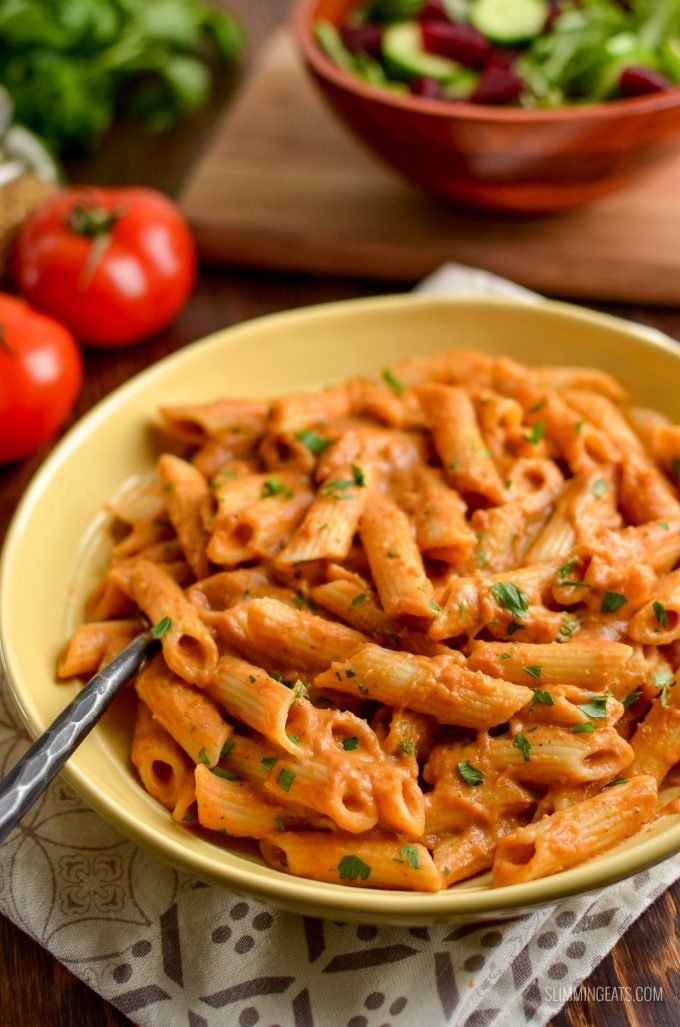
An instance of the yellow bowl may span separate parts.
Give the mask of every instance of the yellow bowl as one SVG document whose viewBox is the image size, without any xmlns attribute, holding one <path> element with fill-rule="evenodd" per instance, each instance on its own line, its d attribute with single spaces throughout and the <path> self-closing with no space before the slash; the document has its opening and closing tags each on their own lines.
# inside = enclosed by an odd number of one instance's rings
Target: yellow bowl
<svg viewBox="0 0 680 1027">
<path fill-rule="evenodd" d="M 221 394 L 262 396 L 327 385 L 408 356 L 466 346 L 532 363 L 583 364 L 605 369 L 620 378 L 638 402 L 673 415 L 680 381 L 680 352 L 668 340 L 651 341 L 633 327 L 612 318 L 549 302 L 526 304 L 504 300 L 408 297 L 363 300 L 317 307 L 260 319 L 216 334 L 160 362 L 106 398 L 65 437 L 31 483 L 10 527 L 0 569 L 0 636 L 11 688 L 31 735 L 41 733 L 78 689 L 54 682 L 55 656 L 81 611 L 83 595 L 103 557 L 98 540 L 104 504 L 131 476 L 149 473 L 154 454 L 146 428 L 160 403 L 207 399 Z M 63 773 L 83 798 L 120 830 L 167 861 L 213 884 L 254 895 L 293 912 L 386 924 L 428 924 L 505 913 L 603 887 L 651 865 L 680 850 L 680 816 L 670 816 L 616 850 L 576 868 L 536 882 L 492 890 L 487 875 L 438 894 L 418 894 L 354 889 L 291 877 L 260 864 L 251 856 L 182 830 L 140 786 L 129 766 L 129 702 L 124 695 L 71 759 Z"/>
</svg>

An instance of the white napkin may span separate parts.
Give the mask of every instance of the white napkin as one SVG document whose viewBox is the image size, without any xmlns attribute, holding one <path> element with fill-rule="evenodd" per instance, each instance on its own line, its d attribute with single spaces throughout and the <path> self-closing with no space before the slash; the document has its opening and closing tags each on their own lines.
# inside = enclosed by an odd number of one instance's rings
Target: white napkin
<svg viewBox="0 0 680 1027">
<path fill-rule="evenodd" d="M 58 779 L 0 849 L 0 910 L 136 1024 L 166 1027 L 278 1026 L 285 1027 L 484 1027 L 546 1024 L 626 930 L 658 896 L 680 876 L 680 856 L 595 895 L 573 899 L 510 920 L 433 928 L 391 929 L 326 922 L 277 912 L 255 901 L 217 890 L 170 868 L 130 842 L 83 804 L 67 785 Z M 504 294 L 541 302 L 533 293 L 481 271 L 450 265 L 423 282 L 420 290 L 448 294 Z M 29 744 L 2 689 L 0 693 L 0 772 L 6 773 Z"/>
</svg>

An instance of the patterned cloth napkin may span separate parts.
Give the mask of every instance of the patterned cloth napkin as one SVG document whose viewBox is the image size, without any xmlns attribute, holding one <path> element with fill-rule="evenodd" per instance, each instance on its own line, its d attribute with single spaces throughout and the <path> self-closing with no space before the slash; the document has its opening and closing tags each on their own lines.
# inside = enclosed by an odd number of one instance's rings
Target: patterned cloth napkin
<svg viewBox="0 0 680 1027">
<path fill-rule="evenodd" d="M 220 891 L 168 867 L 127 840 L 91 810 L 58 778 L 0 850 L 0 911 L 50 951 L 61 962 L 137 1024 L 164 1027 L 255 1027 L 444 1027 L 517 1027 L 526 1023 L 543 1027 L 632 923 L 680 874 L 680 856 L 596 895 L 576 898 L 510 920 L 431 928 L 391 929 L 327 922 L 276 912 L 257 902 Z M 539 298 L 512 284 L 472 269 L 448 266 L 421 285 L 426 292 L 518 295 L 536 303 Z M 0 773 L 8 772 L 28 743 L 0 681 Z"/>
</svg>

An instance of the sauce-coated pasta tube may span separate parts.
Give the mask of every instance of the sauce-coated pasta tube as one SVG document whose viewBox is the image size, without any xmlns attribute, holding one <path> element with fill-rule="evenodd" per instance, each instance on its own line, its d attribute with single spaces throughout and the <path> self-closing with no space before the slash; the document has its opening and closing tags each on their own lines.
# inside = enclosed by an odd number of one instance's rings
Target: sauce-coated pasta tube
<svg viewBox="0 0 680 1027">
<path fill-rule="evenodd" d="M 303 610 L 293 609 L 274 599 L 255 599 L 248 606 L 248 626 L 253 643 L 265 652 L 274 652 L 280 664 L 298 669 L 318 670 L 329 665 L 332 661 L 345 658 L 367 641 L 366 636 L 344 625 L 329 621 Z"/>
<path fill-rule="evenodd" d="M 400 841 L 378 835 L 359 839 L 338 834 L 330 835 L 317 832 L 280 832 L 261 841 L 260 848 L 263 858 L 271 866 L 296 876 L 307 877 L 336 884 L 433 892 L 439 890 L 441 886 L 439 874 L 427 849 L 421 845 L 402 845 Z"/>
<path fill-rule="evenodd" d="M 170 622 L 162 634 L 161 639 L 164 655 L 169 667 L 187 682 L 205 686 L 213 676 L 216 667 L 218 654 L 216 645 L 209 629 L 201 620 L 196 610 L 185 597 L 181 589 L 160 566 L 143 559 L 138 559 L 124 565 L 117 565 L 113 572 L 119 585 L 141 609 L 153 625 Z"/>
<path fill-rule="evenodd" d="M 680 759 L 680 688 L 677 683 L 677 679 L 667 675 L 665 684 L 644 720 L 637 728 L 630 741 L 635 755 L 634 773 L 652 775 L 660 786 L 667 774 Z"/>
<path fill-rule="evenodd" d="M 161 407 L 160 412 L 168 431 L 175 437 L 192 445 L 202 445 L 211 438 L 245 434 L 256 435 L 264 431 L 270 405 L 262 401 L 256 400 L 226 398 L 203 404 L 189 404 L 166 406 Z"/>
<path fill-rule="evenodd" d="M 495 886 L 504 886 L 532 880 L 565 870 L 622 842 L 641 828 L 653 815 L 657 794 L 654 778 L 647 776 L 637 776 L 573 806 L 509 834 L 499 842 L 493 866 L 493 877 Z"/>
<path fill-rule="evenodd" d="M 219 659 L 214 681 L 207 689 L 210 696 L 231 715 L 247 724 L 269 740 L 288 752 L 295 752 L 297 747 L 286 732 L 290 710 L 296 699 L 295 692 L 272 678 L 260 668 L 230 655 L 224 655 Z"/>
<path fill-rule="evenodd" d="M 198 806 L 198 818 L 201 826 L 214 831 L 221 831 L 233 837 L 263 838 L 275 831 L 284 829 L 288 816 L 287 808 L 267 801 L 254 786 L 242 781 L 234 781 L 214 773 L 205 766 L 196 766 L 195 771 L 196 795 Z"/>
<path fill-rule="evenodd" d="M 522 684 L 530 683 L 530 678 L 547 685 L 570 683 L 594 690 L 605 688 L 612 678 L 625 667 L 632 654 L 631 646 L 622 643 L 599 640 L 580 641 L 578 639 L 564 644 L 552 643 L 541 645 L 477 641 L 472 643 L 468 660 L 469 667 L 489 675 Z M 533 673 L 525 671 L 531 666 Z"/>
<path fill-rule="evenodd" d="M 222 718 L 215 703 L 203 693 L 187 685 L 156 658 L 145 666 L 137 679 L 136 688 L 138 696 L 147 706 L 155 718 L 195 762 L 213 766 L 219 761 L 224 745 L 233 733 L 232 727 Z"/>
<path fill-rule="evenodd" d="M 532 692 L 527 688 L 496 680 L 469 670 L 447 656 L 427 657 L 391 651 L 369 643 L 343 663 L 333 663 L 330 669 L 316 678 L 317 686 L 331 688 L 398 707 L 404 707 L 428 714 L 440 723 L 480 729 L 500 724 L 532 699 Z"/>
<path fill-rule="evenodd" d="M 73 677 L 90 676 L 109 662 L 120 651 L 144 630 L 143 622 L 137 618 L 131 620 L 94 622 L 77 627 L 59 654 L 57 665 L 57 674 L 60 679 L 67 679 Z"/>
<path fill-rule="evenodd" d="M 172 737 L 153 716 L 146 704 L 140 701 L 138 705 L 131 754 L 131 759 L 147 792 L 168 809 L 173 811 L 187 782 L 193 782 L 194 766 Z"/>
<path fill-rule="evenodd" d="M 668 574 L 654 590 L 647 601 L 635 614 L 630 621 L 628 629 L 631 638 L 641 643 L 653 645 L 666 645 L 680 638 L 680 570 Z"/>
<path fill-rule="evenodd" d="M 201 578 L 206 577 L 211 570 L 206 552 L 209 536 L 204 526 L 200 508 L 209 494 L 208 484 L 202 474 L 191 464 L 173 455 L 163 453 L 158 461 L 158 473 L 166 504 L 168 516 L 177 534 L 187 561 L 196 577 Z"/>
<path fill-rule="evenodd" d="M 394 504 L 383 502 L 371 503 L 362 517 L 360 529 L 361 538 L 385 613 L 390 617 L 412 616 L 432 620 L 439 610 L 434 598 L 432 585 L 425 571 L 421 554 L 416 543 L 414 527 L 406 514 Z"/>
</svg>

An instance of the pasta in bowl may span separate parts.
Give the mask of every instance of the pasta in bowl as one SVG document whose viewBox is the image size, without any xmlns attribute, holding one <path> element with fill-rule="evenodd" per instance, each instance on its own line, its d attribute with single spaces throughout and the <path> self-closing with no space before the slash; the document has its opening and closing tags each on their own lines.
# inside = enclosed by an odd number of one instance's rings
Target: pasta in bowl
<svg viewBox="0 0 680 1027">
<path fill-rule="evenodd" d="M 529 362 L 532 353 L 502 344 L 452 352 L 446 323 L 484 323 L 489 335 L 516 319 L 522 332 L 568 335 L 586 330 L 609 362 L 626 331 L 613 322 L 547 305 L 534 309 L 501 302 L 390 300 L 336 307 L 339 321 L 384 318 L 387 335 L 344 385 L 344 367 L 333 368 L 331 387 L 252 399 L 241 383 L 228 400 L 182 399 L 180 371 L 170 389 L 148 388 L 130 431 L 131 445 L 160 399 L 165 438 L 152 473 L 108 505 L 110 546 L 84 607 L 71 610 L 72 635 L 59 656 L 60 677 L 87 676 L 149 622 L 163 649 L 143 670 L 109 732 L 122 767 L 117 791 L 141 792 L 126 763 L 150 795 L 142 809 L 164 839 L 163 854 L 208 877 L 293 906 L 375 918 L 379 888 L 381 915 L 395 922 L 509 908 L 596 886 L 650 863 L 678 847 L 673 768 L 680 758 L 680 717 L 675 689 L 680 511 L 675 481 L 680 431 L 649 407 L 644 389 L 632 406 L 623 388 L 608 371 Z M 635 341 L 624 369 L 628 382 L 636 359 L 675 362 L 669 350 Z M 302 318 L 317 333 L 334 309 L 273 319 L 274 327 Z M 409 358 L 415 322 L 442 334 Z M 405 317 L 407 330 L 395 348 L 394 327 Z M 165 362 L 193 360 L 191 351 Z"/>
</svg>

